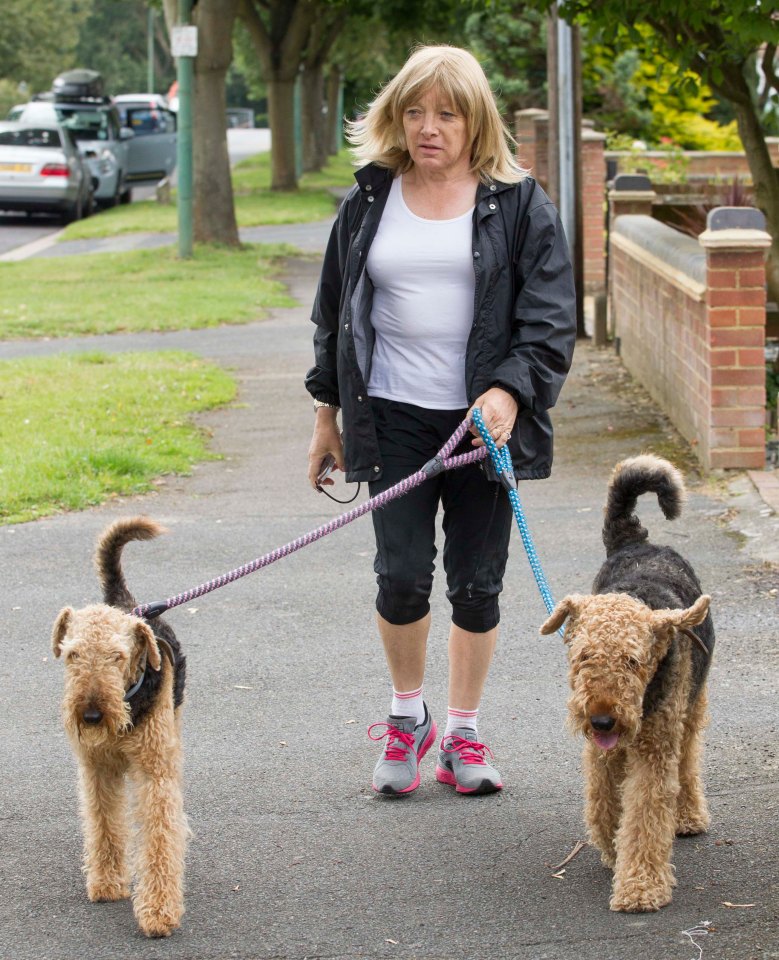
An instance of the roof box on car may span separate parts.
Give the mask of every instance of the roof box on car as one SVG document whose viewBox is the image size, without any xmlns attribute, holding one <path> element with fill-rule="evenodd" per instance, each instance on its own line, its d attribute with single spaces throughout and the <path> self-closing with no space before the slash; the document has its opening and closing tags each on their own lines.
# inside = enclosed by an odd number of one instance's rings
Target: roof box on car
<svg viewBox="0 0 779 960">
<path fill-rule="evenodd" d="M 55 100 L 61 102 L 65 101 L 94 102 L 105 102 L 109 99 L 105 96 L 102 76 L 97 71 L 82 69 L 77 69 L 64 72 L 55 79 L 52 86 Z"/>
</svg>

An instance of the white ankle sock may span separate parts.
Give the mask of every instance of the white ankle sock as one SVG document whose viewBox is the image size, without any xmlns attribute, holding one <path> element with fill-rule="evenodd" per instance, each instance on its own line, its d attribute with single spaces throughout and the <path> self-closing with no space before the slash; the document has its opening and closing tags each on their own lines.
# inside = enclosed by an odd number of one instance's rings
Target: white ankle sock
<svg viewBox="0 0 779 960">
<path fill-rule="evenodd" d="M 425 714 L 425 709 L 422 692 L 423 688 L 421 687 L 416 690 L 405 692 L 396 691 L 393 687 L 393 693 L 391 709 L 391 714 L 395 716 L 400 716 L 415 717 L 417 725 L 424 720 Z"/>
<path fill-rule="evenodd" d="M 478 708 L 474 710 L 464 710 L 450 706 L 448 709 L 447 722 L 444 736 L 449 735 L 453 730 L 458 729 L 466 728 L 473 731 L 475 739 L 477 734 L 477 728 Z"/>
</svg>

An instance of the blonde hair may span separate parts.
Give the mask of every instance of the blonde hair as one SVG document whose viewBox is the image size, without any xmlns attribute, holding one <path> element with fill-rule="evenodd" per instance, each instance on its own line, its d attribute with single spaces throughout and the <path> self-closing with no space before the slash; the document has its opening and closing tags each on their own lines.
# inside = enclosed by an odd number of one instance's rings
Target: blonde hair
<svg viewBox="0 0 779 960">
<path fill-rule="evenodd" d="M 471 171 L 477 173 L 482 181 L 495 180 L 508 183 L 519 182 L 528 176 L 515 157 L 516 143 L 501 117 L 488 81 L 480 64 L 472 54 L 462 48 L 443 46 L 421 46 L 414 51 L 396 76 L 383 87 L 362 118 L 347 122 L 347 137 L 358 167 L 371 162 L 391 169 L 395 174 L 407 172 L 414 165 L 404 138 L 403 119 L 404 111 L 432 88 L 463 115 L 471 148 Z"/>
</svg>

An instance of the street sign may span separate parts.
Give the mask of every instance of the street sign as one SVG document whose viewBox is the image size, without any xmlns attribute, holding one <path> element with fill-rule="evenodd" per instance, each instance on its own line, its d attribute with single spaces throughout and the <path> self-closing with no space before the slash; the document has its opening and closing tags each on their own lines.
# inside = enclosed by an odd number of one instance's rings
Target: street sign
<svg viewBox="0 0 779 960">
<path fill-rule="evenodd" d="M 171 53 L 174 58 L 189 57 L 196 57 L 198 52 L 198 42 L 197 27 L 188 25 L 181 25 L 172 27 L 171 34 Z"/>
</svg>

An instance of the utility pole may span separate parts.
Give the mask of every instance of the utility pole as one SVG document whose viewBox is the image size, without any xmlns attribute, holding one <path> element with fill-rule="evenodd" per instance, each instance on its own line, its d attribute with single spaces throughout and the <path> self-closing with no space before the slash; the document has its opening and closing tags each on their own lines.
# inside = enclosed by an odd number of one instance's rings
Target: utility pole
<svg viewBox="0 0 779 960">
<path fill-rule="evenodd" d="M 549 180 L 550 194 L 558 208 L 570 250 L 576 284 L 577 298 L 577 336 L 585 336 L 584 313 L 581 183 L 581 116 L 580 45 L 579 28 L 571 26 L 558 15 L 557 4 L 551 9 L 548 21 L 549 153 Z"/>
<path fill-rule="evenodd" d="M 177 60 L 178 97 L 179 101 L 177 123 L 178 239 L 179 258 L 190 259 L 193 253 L 193 181 L 192 110 L 194 59 L 197 54 L 197 28 L 190 25 L 193 0 L 178 0 L 179 24 L 172 30 L 172 51 Z"/>
<path fill-rule="evenodd" d="M 147 14 L 147 93 L 155 93 L 154 62 L 154 43 L 155 11 L 149 7 Z"/>
</svg>

